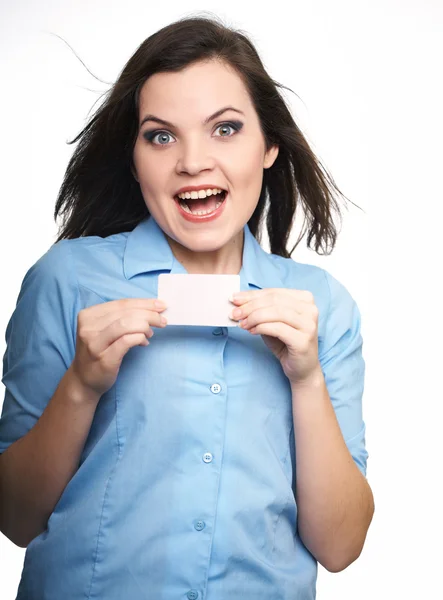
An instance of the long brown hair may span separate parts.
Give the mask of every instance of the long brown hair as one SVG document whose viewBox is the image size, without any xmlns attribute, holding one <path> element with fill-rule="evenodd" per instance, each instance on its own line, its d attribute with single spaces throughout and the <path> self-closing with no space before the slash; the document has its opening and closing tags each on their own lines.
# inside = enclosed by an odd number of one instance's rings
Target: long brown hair
<svg viewBox="0 0 443 600">
<path fill-rule="evenodd" d="M 335 246 L 337 230 L 333 220 L 333 213 L 342 216 L 334 192 L 345 198 L 313 152 L 293 118 L 278 88 L 290 89 L 272 79 L 266 71 L 253 44 L 244 33 L 226 26 L 217 17 L 195 16 L 181 19 L 159 30 L 144 41 L 125 65 L 117 80 L 105 94 L 105 99 L 84 128 L 70 144 L 79 142 L 68 164 L 55 206 L 54 219 L 61 215 L 62 223 L 56 240 L 96 235 L 103 237 L 125 231 L 130 231 L 149 214 L 139 186 L 132 173 L 132 155 L 138 132 L 140 90 L 150 76 L 159 72 L 176 72 L 198 61 L 217 60 L 227 62 L 242 79 L 257 113 L 267 149 L 274 145 L 279 145 L 279 153 L 272 166 L 264 170 L 262 187 L 256 209 L 247 224 L 259 243 L 262 222 L 266 224 L 271 252 L 289 258 L 307 230 L 307 245 L 319 254 L 330 254 Z M 299 204 L 304 214 L 304 223 L 299 237 L 291 252 L 286 248 Z"/>
</svg>

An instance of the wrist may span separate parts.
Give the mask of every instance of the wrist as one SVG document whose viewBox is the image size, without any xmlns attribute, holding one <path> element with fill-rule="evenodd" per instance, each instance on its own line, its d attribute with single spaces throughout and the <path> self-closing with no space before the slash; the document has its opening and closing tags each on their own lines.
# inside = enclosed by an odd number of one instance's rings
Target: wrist
<svg viewBox="0 0 443 600">
<path fill-rule="evenodd" d="M 319 365 L 305 377 L 290 382 L 291 387 L 293 391 L 297 390 L 308 389 L 317 389 L 322 387 L 325 383 L 323 372 L 319 363 Z"/>
<path fill-rule="evenodd" d="M 66 397 L 74 403 L 79 404 L 97 405 L 101 396 L 97 391 L 87 387 L 81 382 L 74 371 L 71 365 L 62 380 L 65 391 Z"/>
</svg>

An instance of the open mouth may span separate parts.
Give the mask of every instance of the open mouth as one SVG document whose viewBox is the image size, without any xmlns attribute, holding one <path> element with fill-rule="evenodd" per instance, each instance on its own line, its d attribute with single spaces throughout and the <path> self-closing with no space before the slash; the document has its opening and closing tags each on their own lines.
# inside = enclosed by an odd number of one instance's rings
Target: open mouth
<svg viewBox="0 0 443 600">
<path fill-rule="evenodd" d="M 202 217 L 213 214 L 218 210 L 225 200 L 227 193 L 224 189 L 221 193 L 208 196 L 204 198 L 190 199 L 183 199 L 176 196 L 174 198 L 177 203 L 184 212 L 190 215 L 194 215 L 196 217 Z"/>
</svg>

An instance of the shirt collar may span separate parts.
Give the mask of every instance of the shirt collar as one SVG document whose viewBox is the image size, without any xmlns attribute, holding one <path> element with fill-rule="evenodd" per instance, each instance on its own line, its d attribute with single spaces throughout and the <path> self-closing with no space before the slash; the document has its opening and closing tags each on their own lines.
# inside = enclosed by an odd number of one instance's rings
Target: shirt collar
<svg viewBox="0 0 443 600">
<path fill-rule="evenodd" d="M 187 273 L 186 269 L 175 257 L 162 230 L 152 216 L 147 216 L 128 234 L 123 260 L 123 269 L 126 280 L 140 274 L 156 271 L 167 271 L 171 273 Z M 246 224 L 244 228 L 244 243 L 241 272 L 241 289 L 246 290 L 251 285 L 259 289 L 274 287 L 285 287 L 276 264 L 270 254 L 263 249 L 257 241 Z"/>
</svg>

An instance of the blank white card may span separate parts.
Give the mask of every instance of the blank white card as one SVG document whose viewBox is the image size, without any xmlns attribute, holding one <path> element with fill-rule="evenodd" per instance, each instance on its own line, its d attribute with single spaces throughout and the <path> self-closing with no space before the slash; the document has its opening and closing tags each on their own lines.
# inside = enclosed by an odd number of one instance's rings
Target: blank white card
<svg viewBox="0 0 443 600">
<path fill-rule="evenodd" d="M 240 291 L 240 275 L 222 274 L 160 274 L 158 278 L 158 298 L 166 303 L 167 309 L 162 312 L 170 325 L 220 326 L 229 327 L 238 326 L 238 322 L 230 319 L 228 315 L 235 306 L 228 300 L 231 294 Z"/>
</svg>

